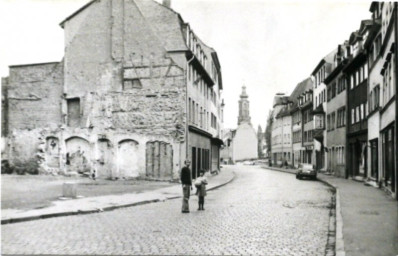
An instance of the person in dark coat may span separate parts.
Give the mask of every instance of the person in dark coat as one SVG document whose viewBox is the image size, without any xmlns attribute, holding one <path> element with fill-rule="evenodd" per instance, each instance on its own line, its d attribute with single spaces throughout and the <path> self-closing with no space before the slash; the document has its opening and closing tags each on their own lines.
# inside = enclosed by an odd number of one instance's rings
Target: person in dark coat
<svg viewBox="0 0 398 256">
<path fill-rule="evenodd" d="M 181 181 L 182 185 L 183 193 L 182 212 L 183 213 L 189 213 L 189 204 L 190 190 L 192 189 L 191 185 L 192 187 L 191 171 L 189 167 L 190 165 L 190 161 L 188 160 L 185 161 L 185 166 L 182 168 L 180 176 Z"/>
</svg>

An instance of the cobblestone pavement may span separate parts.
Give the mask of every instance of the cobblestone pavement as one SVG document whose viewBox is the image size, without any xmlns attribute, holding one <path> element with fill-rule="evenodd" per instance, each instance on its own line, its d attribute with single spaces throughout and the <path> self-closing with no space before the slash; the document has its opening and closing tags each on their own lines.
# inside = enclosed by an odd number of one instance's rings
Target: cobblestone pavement
<svg viewBox="0 0 398 256">
<path fill-rule="evenodd" d="M 191 213 L 181 214 L 181 200 L 179 199 L 94 214 L 64 217 L 19 223 L 6 225 L 2 225 L 2 254 L 81 254 L 194 255 L 324 255 L 327 239 L 331 198 L 332 194 L 328 187 L 317 181 L 296 180 L 294 175 L 266 170 L 258 167 L 240 166 L 234 167 L 238 177 L 227 186 L 208 192 L 205 204 L 205 211 L 197 211 L 197 197 L 191 197 L 190 203 Z"/>
</svg>

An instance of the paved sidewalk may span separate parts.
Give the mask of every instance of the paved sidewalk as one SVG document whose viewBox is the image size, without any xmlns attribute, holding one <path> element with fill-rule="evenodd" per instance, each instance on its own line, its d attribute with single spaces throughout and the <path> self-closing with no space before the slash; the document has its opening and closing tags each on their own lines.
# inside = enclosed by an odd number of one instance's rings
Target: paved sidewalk
<svg viewBox="0 0 398 256">
<path fill-rule="evenodd" d="M 364 185 L 364 183 L 322 174 L 318 174 L 318 179 L 336 188 L 336 255 L 371 256 L 375 255 L 382 256 L 393 256 L 398 255 L 398 202 L 381 190 L 376 188 Z M 295 174 L 295 169 L 289 169 L 270 167 L 263 167 L 268 169 Z"/>
<path fill-rule="evenodd" d="M 149 203 L 164 201 L 170 199 L 180 198 L 182 195 L 181 183 L 176 185 L 164 188 L 152 190 L 141 193 L 133 193 L 125 194 L 90 197 L 58 201 L 54 201 L 52 206 L 40 209 L 25 210 L 15 209 L 3 209 L 1 212 L 1 224 L 5 224 L 32 220 L 70 215 L 85 214 L 104 211 L 108 211 L 123 207 L 127 207 Z M 229 167 L 223 168 L 219 174 L 208 177 L 208 181 L 207 190 L 211 190 L 227 184 L 235 178 L 235 174 Z"/>
</svg>

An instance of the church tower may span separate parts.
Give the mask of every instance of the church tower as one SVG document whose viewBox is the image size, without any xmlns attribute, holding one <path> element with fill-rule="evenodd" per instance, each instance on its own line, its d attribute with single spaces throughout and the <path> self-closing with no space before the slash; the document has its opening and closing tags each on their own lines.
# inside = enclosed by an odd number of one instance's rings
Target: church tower
<svg viewBox="0 0 398 256">
<path fill-rule="evenodd" d="M 249 103 L 248 96 L 246 92 L 246 88 L 244 85 L 242 88 L 242 92 L 240 96 L 239 105 L 238 126 L 235 132 L 232 143 L 233 146 L 232 151 L 232 159 L 234 162 L 239 161 L 258 159 L 258 140 L 257 135 L 255 130 L 252 126 L 251 121 L 249 110 Z"/>
<path fill-rule="evenodd" d="M 240 96 L 239 104 L 239 108 L 238 125 L 239 125 L 242 123 L 246 123 L 251 124 L 251 120 L 249 110 L 249 103 L 248 96 L 246 92 L 246 88 L 244 85 L 242 88 L 242 92 Z"/>
</svg>

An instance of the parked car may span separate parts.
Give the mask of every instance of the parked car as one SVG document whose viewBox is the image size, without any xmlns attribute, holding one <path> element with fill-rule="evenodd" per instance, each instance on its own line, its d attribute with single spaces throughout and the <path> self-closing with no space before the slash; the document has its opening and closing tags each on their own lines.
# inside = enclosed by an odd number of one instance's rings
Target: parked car
<svg viewBox="0 0 398 256">
<path fill-rule="evenodd" d="M 243 165 L 255 165 L 255 162 L 253 161 L 245 161 L 244 160 Z"/>
<path fill-rule="evenodd" d="M 310 164 L 300 164 L 296 174 L 296 178 L 298 179 L 302 179 L 304 177 L 310 178 L 316 180 L 317 174 L 316 168 L 315 168 Z"/>
</svg>

